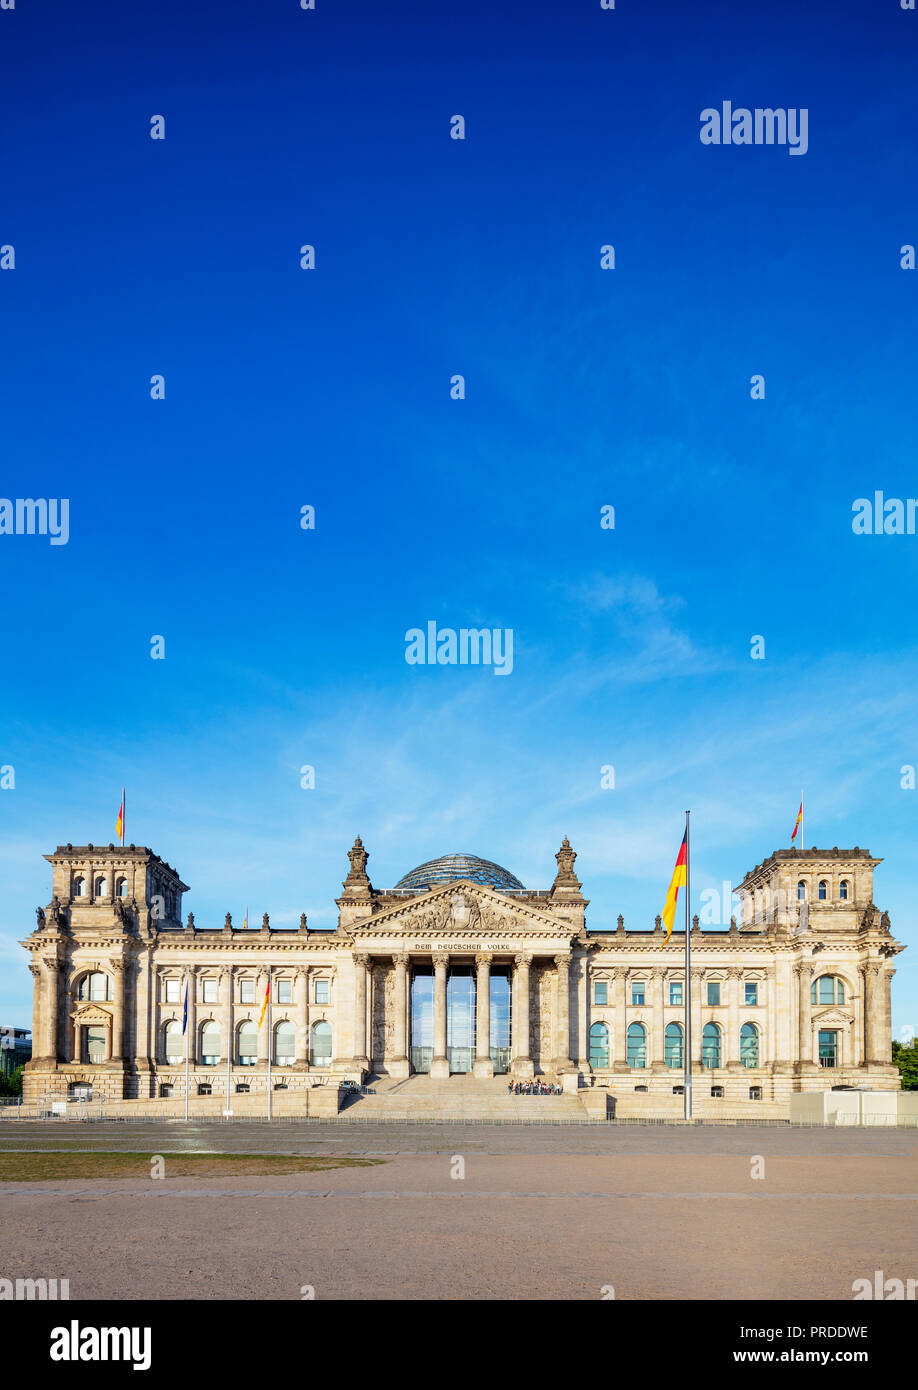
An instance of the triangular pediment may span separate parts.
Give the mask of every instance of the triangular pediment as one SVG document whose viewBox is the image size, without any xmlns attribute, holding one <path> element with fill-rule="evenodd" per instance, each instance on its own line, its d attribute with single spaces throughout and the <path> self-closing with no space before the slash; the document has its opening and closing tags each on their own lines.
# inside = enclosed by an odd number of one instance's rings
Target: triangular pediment
<svg viewBox="0 0 918 1390">
<path fill-rule="evenodd" d="M 365 936 L 404 935 L 453 938 L 468 936 L 471 941 L 479 937 L 520 933 L 554 936 L 557 940 L 569 941 L 577 932 L 570 922 L 522 902 L 509 899 L 499 892 L 468 880 L 457 880 L 436 887 L 405 902 L 397 903 L 351 925 L 350 930 L 356 941 Z"/>
<path fill-rule="evenodd" d="M 853 1023 L 853 1014 L 836 1008 L 829 1008 L 822 1012 L 814 1011 L 812 1015 L 813 1022 L 818 1025 L 833 1024 L 841 1025 Z"/>
<path fill-rule="evenodd" d="M 73 1016 L 79 1024 L 108 1024 L 111 1020 L 111 1014 L 107 1011 L 94 1004 L 89 1004 L 76 1010 Z"/>
</svg>

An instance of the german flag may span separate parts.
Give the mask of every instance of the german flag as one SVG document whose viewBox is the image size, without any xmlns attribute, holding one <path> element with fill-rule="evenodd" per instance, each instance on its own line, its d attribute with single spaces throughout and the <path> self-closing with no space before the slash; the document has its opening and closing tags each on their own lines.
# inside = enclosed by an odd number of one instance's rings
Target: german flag
<svg viewBox="0 0 918 1390">
<path fill-rule="evenodd" d="M 116 826 L 116 832 L 122 846 L 124 843 L 125 811 L 125 795 L 123 787 L 121 801 Z"/>
<path fill-rule="evenodd" d="M 681 845 L 668 891 L 662 915 L 662 919 L 666 930 L 666 940 L 669 940 L 673 928 L 679 889 L 686 886 L 687 864 L 687 831 Z"/>
<path fill-rule="evenodd" d="M 793 832 L 791 838 L 793 844 L 797 832 L 801 825 L 803 816 L 803 799 L 801 799 L 800 807 Z"/>
</svg>

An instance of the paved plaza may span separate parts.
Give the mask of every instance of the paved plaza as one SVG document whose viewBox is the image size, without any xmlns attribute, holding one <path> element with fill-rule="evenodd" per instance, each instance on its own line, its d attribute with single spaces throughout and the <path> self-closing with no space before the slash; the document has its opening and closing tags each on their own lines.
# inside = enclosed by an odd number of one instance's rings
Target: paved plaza
<svg viewBox="0 0 918 1390">
<path fill-rule="evenodd" d="M 0 1191 L 4 1212 L 3 1273 L 68 1278 L 73 1299 L 299 1299 L 311 1289 L 316 1299 L 601 1299 L 613 1287 L 616 1299 L 852 1299 L 852 1282 L 880 1270 L 900 1279 L 918 1276 L 918 1133 L 910 1130 L 824 1130 L 783 1127 L 561 1126 L 372 1126 L 352 1124 L 91 1125 L 3 1123 L 0 1150 L 69 1148 L 138 1151 L 138 1177 L 5 1184 Z M 377 1166 L 260 1177 L 169 1178 L 169 1151 L 375 1155 L 387 1160 Z M 150 1178 L 150 1152 L 165 1153 L 165 1179 Z"/>
</svg>

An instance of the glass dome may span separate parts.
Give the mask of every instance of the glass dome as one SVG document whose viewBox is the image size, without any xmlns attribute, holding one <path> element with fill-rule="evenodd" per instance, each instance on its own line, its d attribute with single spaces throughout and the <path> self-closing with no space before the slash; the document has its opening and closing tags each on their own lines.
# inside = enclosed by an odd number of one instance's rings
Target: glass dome
<svg viewBox="0 0 918 1390">
<path fill-rule="evenodd" d="M 471 855 L 453 853 L 422 864 L 405 875 L 395 886 L 395 891 L 426 891 L 441 884 L 461 879 L 466 879 L 501 890 L 522 890 L 524 886 L 514 875 L 496 863 Z"/>
</svg>

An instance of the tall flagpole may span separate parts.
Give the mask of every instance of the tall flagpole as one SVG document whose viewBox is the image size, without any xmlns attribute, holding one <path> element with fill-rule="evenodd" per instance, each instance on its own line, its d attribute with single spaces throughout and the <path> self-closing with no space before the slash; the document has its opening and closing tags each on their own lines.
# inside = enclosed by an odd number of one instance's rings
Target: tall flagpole
<svg viewBox="0 0 918 1390">
<path fill-rule="evenodd" d="M 232 1112 L 231 1091 L 231 1077 L 233 1042 L 233 1024 L 232 1020 L 233 1008 L 233 980 L 232 967 L 230 967 L 228 979 L 227 996 L 227 1028 L 226 1037 L 227 1059 L 226 1090 L 226 1102 L 225 1117 L 229 1118 Z"/>
<path fill-rule="evenodd" d="M 690 812 L 686 810 L 686 873 L 685 896 L 685 987 L 684 991 L 685 1009 L 685 1045 L 684 1068 L 684 1118 L 689 1121 L 692 1117 L 692 1060 L 691 1003 L 691 952 L 690 939 L 691 931 L 690 908 L 690 863 L 689 822 Z"/>
<path fill-rule="evenodd" d="M 268 1096 L 267 1113 L 268 1120 L 272 1120 L 272 1048 L 273 1044 L 272 1033 L 272 989 L 271 967 L 268 966 L 268 984 L 267 989 L 268 993 L 267 1008 L 268 1038 L 268 1058 L 267 1081 Z"/>
<path fill-rule="evenodd" d="M 805 825 L 804 802 L 804 792 L 802 788 L 801 793 L 801 851 L 805 853 Z"/>
</svg>

